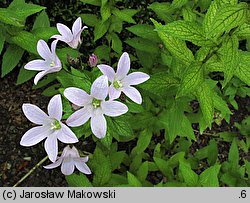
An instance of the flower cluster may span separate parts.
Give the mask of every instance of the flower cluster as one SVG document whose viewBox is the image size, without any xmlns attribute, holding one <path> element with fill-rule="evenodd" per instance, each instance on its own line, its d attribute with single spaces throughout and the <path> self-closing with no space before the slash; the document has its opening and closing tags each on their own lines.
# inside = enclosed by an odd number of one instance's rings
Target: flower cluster
<svg viewBox="0 0 250 203">
<path fill-rule="evenodd" d="M 32 104 L 23 104 L 22 108 L 25 115 L 29 120 L 39 126 L 34 127 L 27 131 L 23 136 L 20 143 L 23 146 L 33 146 L 46 138 L 44 146 L 49 158 L 53 163 L 44 168 L 51 169 L 61 165 L 61 170 L 63 174 L 68 175 L 72 174 L 75 168 L 86 174 L 92 173 L 86 164 L 88 157 L 80 157 L 79 153 L 75 147 L 66 146 L 63 151 L 60 157 L 58 157 L 58 140 L 67 144 L 72 144 L 78 142 L 78 139 L 68 126 L 73 127 L 84 125 L 89 119 L 92 132 L 99 139 L 105 137 L 107 129 L 107 124 L 105 116 L 114 117 L 124 114 L 128 111 L 128 107 L 120 101 L 116 101 L 120 96 L 122 92 L 134 102 L 141 104 L 142 100 L 141 94 L 133 86 L 144 82 L 150 78 L 147 74 L 140 72 L 135 72 L 128 74 L 130 69 L 130 59 L 128 53 L 123 53 L 118 62 L 117 72 L 113 68 L 105 64 L 101 64 L 97 66 L 103 74 L 94 81 L 91 87 L 90 94 L 81 89 L 74 87 L 66 88 L 63 93 L 66 98 L 71 102 L 75 112 L 66 120 L 66 124 L 61 120 L 63 111 L 61 95 L 59 94 L 52 97 L 48 105 L 48 115 L 38 107 Z M 73 48 L 77 48 L 81 41 L 80 37 L 82 32 L 87 26 L 82 27 L 81 17 L 74 22 L 72 27 L 72 31 L 65 25 L 58 23 L 57 28 L 61 35 L 55 35 L 50 38 L 55 38 L 51 45 L 51 50 L 44 40 L 39 40 L 37 46 L 37 50 L 39 54 L 43 59 L 34 60 L 26 64 L 25 68 L 29 70 L 34 70 L 41 71 L 35 77 L 34 81 L 35 85 L 44 76 L 49 73 L 60 71 L 62 64 L 56 54 L 56 45 L 59 40 L 64 42 Z M 92 67 L 97 65 L 97 57 L 93 54 L 89 59 L 89 63 Z"/>
</svg>

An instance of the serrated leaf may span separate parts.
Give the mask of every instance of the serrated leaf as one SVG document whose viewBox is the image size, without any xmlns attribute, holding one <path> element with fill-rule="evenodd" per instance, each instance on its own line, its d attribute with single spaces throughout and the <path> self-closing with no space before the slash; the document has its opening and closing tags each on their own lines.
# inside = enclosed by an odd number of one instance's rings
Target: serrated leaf
<svg viewBox="0 0 250 203">
<path fill-rule="evenodd" d="M 189 0 L 173 0 L 171 6 L 171 7 L 175 9 L 180 8 L 189 2 L 187 1 Z"/>
<path fill-rule="evenodd" d="M 194 13 L 190 7 L 183 7 L 182 9 L 182 13 L 184 21 L 196 22 L 194 21 L 196 21 L 196 17 L 197 17 L 195 13 Z"/>
<path fill-rule="evenodd" d="M 160 30 L 160 29 L 162 25 L 154 20 L 152 19 L 151 19 L 154 24 L 156 28 L 156 30 L 163 43 L 165 46 L 175 58 L 179 59 L 180 61 L 186 65 L 189 65 L 193 60 L 194 62 L 194 57 L 191 51 L 191 50 L 188 49 L 184 41 L 178 39 L 174 37 L 168 35 L 164 32 Z"/>
<path fill-rule="evenodd" d="M 180 162 L 179 169 L 184 179 L 185 183 L 189 186 L 197 186 L 199 177 L 198 176 L 191 168 L 190 164 L 186 161 L 184 160 L 180 160 Z"/>
<path fill-rule="evenodd" d="M 92 187 L 92 185 L 90 181 L 88 179 L 84 174 L 80 173 L 80 175 L 74 174 L 67 176 L 65 176 L 66 180 L 70 187 Z"/>
<path fill-rule="evenodd" d="M 150 130 L 146 129 L 142 131 L 139 135 L 139 136 L 136 147 L 136 151 L 137 153 L 141 153 L 147 148 L 150 143 L 152 136 L 152 132 Z"/>
<path fill-rule="evenodd" d="M 166 22 L 172 22 L 174 19 L 172 15 L 173 11 L 171 7 L 171 4 L 168 2 L 155 2 L 151 4 L 148 7 L 148 8 L 153 10 L 158 16 Z"/>
<path fill-rule="evenodd" d="M 203 28 L 199 26 L 193 22 L 181 20 L 178 20 L 159 27 L 159 30 L 167 33 L 165 34 L 170 36 L 178 38 L 182 40 L 186 40 L 191 42 L 199 46 L 207 45 L 211 45 L 213 43 L 208 39 L 206 38 L 205 34 L 202 29 Z"/>
<path fill-rule="evenodd" d="M 109 132 L 107 132 L 104 138 L 100 139 L 100 141 L 106 148 L 110 150 L 111 144 L 112 144 L 112 140 L 113 138 Z"/>
<path fill-rule="evenodd" d="M 50 27 L 50 21 L 48 16 L 46 12 L 47 11 L 42 11 L 36 18 L 32 28 L 32 30 L 34 30 L 38 28 L 43 28 Z"/>
<path fill-rule="evenodd" d="M 1 68 L 2 72 L 1 77 L 3 77 L 14 69 L 19 62 L 22 57 L 24 50 L 21 48 L 15 45 L 9 45 L 9 46 L 3 56 L 2 62 L 2 66 Z"/>
<path fill-rule="evenodd" d="M 237 28 L 235 32 L 234 33 L 236 36 L 242 39 L 246 39 L 250 37 L 250 24 L 244 23 L 244 24 Z"/>
<path fill-rule="evenodd" d="M 202 186 L 207 187 L 219 187 L 219 183 L 218 176 L 220 169 L 221 166 L 219 165 L 215 165 L 213 166 L 212 166 L 208 168 L 200 174 L 199 181 Z"/>
<path fill-rule="evenodd" d="M 250 71 L 249 67 L 250 61 L 250 52 L 245 52 L 241 51 L 240 53 L 239 51 L 239 64 L 237 68 L 236 66 L 235 74 L 237 77 L 248 85 L 250 86 Z"/>
<path fill-rule="evenodd" d="M 136 187 L 141 187 L 142 185 L 140 181 L 131 173 L 128 171 L 127 170 L 127 174 L 128 182 L 129 186 Z"/>
<path fill-rule="evenodd" d="M 204 79 L 203 73 L 202 64 L 198 62 L 196 62 L 189 65 L 183 75 L 182 81 L 178 91 L 177 96 L 178 97 L 185 95 L 187 95 L 192 92 L 197 90 L 200 84 L 201 85 L 203 83 Z"/>
<path fill-rule="evenodd" d="M 112 44 L 111 45 L 112 49 L 116 52 L 120 54 L 122 51 L 122 42 L 118 36 L 118 35 L 113 32 L 114 33 L 111 33 Z"/>
<path fill-rule="evenodd" d="M 102 19 L 103 23 L 104 22 L 109 19 L 109 18 L 111 15 L 110 4 L 105 0 L 100 1 L 102 2 L 101 8 L 100 11 Z"/>
<path fill-rule="evenodd" d="M 136 23 L 132 17 L 134 15 L 138 12 L 137 10 L 133 9 L 126 9 L 120 10 L 115 8 L 115 9 L 112 10 L 112 13 L 123 21 L 130 23 L 136 24 L 134 23 Z"/>
<path fill-rule="evenodd" d="M 109 22 L 108 20 L 104 22 L 98 22 L 100 23 L 96 24 L 94 31 L 94 41 L 96 41 L 102 37 L 108 30 L 109 26 Z"/>
<path fill-rule="evenodd" d="M 232 168 L 236 169 L 238 167 L 239 161 L 239 152 L 237 144 L 236 139 L 234 139 L 230 147 L 229 153 L 228 156 L 228 160 L 232 167 Z"/>
</svg>

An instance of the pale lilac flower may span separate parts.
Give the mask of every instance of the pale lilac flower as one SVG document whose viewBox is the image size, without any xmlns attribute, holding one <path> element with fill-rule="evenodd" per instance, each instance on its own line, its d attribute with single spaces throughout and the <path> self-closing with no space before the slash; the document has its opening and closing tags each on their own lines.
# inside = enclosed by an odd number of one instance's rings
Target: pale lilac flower
<svg viewBox="0 0 250 203">
<path fill-rule="evenodd" d="M 50 38 L 54 38 L 58 40 L 62 41 L 66 43 L 71 47 L 75 49 L 77 48 L 80 43 L 81 45 L 81 34 L 83 30 L 87 28 L 87 26 L 83 26 L 82 28 L 82 21 L 80 17 L 79 16 L 75 22 L 74 21 L 72 28 L 72 32 L 66 25 L 59 23 L 57 23 L 57 28 L 59 32 L 62 35 L 54 35 Z"/>
<path fill-rule="evenodd" d="M 20 143 L 23 146 L 32 146 L 38 143 L 44 139 L 47 138 L 45 141 L 45 149 L 48 155 L 49 159 L 53 162 L 56 160 L 58 152 L 58 144 L 57 139 L 64 143 L 74 143 L 78 142 L 78 140 L 74 133 L 66 125 L 61 122 L 62 114 L 62 104 L 61 95 L 57 95 L 53 96 L 48 105 L 48 115 L 45 113 L 38 107 L 32 104 L 23 104 L 22 108 L 25 115 L 30 121 L 41 126 L 34 127 L 27 131 L 23 136 Z"/>
<path fill-rule="evenodd" d="M 93 54 L 89 56 L 89 63 L 90 67 L 95 67 L 97 65 L 98 61 L 98 57 L 94 54 Z"/>
<path fill-rule="evenodd" d="M 94 135 L 99 138 L 103 138 L 106 134 L 107 127 L 106 120 L 104 115 L 114 117 L 119 116 L 129 111 L 126 105 L 120 102 L 116 101 L 104 101 L 108 94 L 108 78 L 105 76 L 101 76 L 96 79 L 93 83 L 91 87 L 91 95 L 88 94 L 84 91 L 78 88 L 72 87 L 65 89 L 64 95 L 69 101 L 78 106 L 83 107 L 75 112 L 67 119 L 66 123 L 70 126 L 74 127 L 83 125 L 85 123 L 90 119 L 91 129 Z"/>
<path fill-rule="evenodd" d="M 80 171 L 85 174 L 91 174 L 89 167 L 84 163 L 88 161 L 88 156 L 84 157 L 80 157 L 80 156 L 77 150 L 74 146 L 71 149 L 70 146 L 66 146 L 63 151 L 61 156 L 57 158 L 56 162 L 53 163 L 43 167 L 47 169 L 52 169 L 58 167 L 60 164 L 61 166 L 61 170 L 64 175 L 71 175 L 74 171 L 75 167 Z"/>
<path fill-rule="evenodd" d="M 41 59 L 33 60 L 28 63 L 23 67 L 28 70 L 42 71 L 35 76 L 34 81 L 35 86 L 41 78 L 50 73 L 57 72 L 61 70 L 61 63 L 55 51 L 56 49 L 57 40 L 54 40 L 51 45 L 51 51 L 49 48 L 47 44 L 44 40 L 39 40 L 37 44 L 37 50 L 39 54 L 43 59 L 44 60 Z"/>
<path fill-rule="evenodd" d="M 107 65 L 102 64 L 97 66 L 103 74 L 107 76 L 109 81 L 111 82 L 111 84 L 109 88 L 109 98 L 112 100 L 119 98 L 122 92 L 127 96 L 133 101 L 139 104 L 143 103 L 142 102 L 142 98 L 140 93 L 136 88 L 132 87 L 132 85 L 136 85 L 142 83 L 146 81 L 150 78 L 146 73 L 140 72 L 135 72 L 128 74 L 128 73 L 130 69 L 130 59 L 128 53 L 124 52 L 120 58 L 118 62 L 118 66 L 117 71 L 116 73 L 113 68 Z"/>
</svg>

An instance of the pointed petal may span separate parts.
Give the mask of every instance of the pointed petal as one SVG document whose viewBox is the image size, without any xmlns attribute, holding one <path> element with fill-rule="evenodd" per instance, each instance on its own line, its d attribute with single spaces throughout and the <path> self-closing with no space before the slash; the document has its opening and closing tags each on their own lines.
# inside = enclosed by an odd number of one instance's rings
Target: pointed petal
<svg viewBox="0 0 250 203">
<path fill-rule="evenodd" d="M 115 117 L 115 116 L 119 116 L 126 113 L 128 111 L 128 107 L 124 104 L 120 102 L 116 101 L 105 101 L 101 103 L 101 106 L 103 110 L 103 113 L 108 116 Z"/>
<path fill-rule="evenodd" d="M 61 127 L 62 127 L 60 131 L 59 133 L 58 131 L 57 137 L 61 142 L 66 143 L 74 143 L 78 142 L 78 138 L 76 136 L 71 130 L 70 128 L 65 125 L 66 124 L 61 123 Z"/>
<path fill-rule="evenodd" d="M 57 161 L 46 166 L 42 166 L 47 169 L 52 169 L 58 167 L 60 164 L 61 166 L 62 161 L 62 158 L 58 158 Z"/>
<path fill-rule="evenodd" d="M 127 96 L 133 101 L 138 104 L 141 104 L 142 102 L 142 98 L 140 93 L 136 88 L 132 87 L 128 86 L 130 87 L 123 88 L 123 90 L 122 90 L 126 96 Z"/>
<path fill-rule="evenodd" d="M 105 75 L 98 77 L 93 83 L 91 87 L 91 96 L 92 96 L 97 99 L 101 100 L 105 100 L 106 96 L 107 98 L 108 92 L 108 80 L 107 76 L 103 76 Z"/>
<path fill-rule="evenodd" d="M 60 35 L 54 35 L 49 38 L 53 39 L 52 38 L 57 40 L 64 41 L 62 42 L 68 41 L 64 36 Z"/>
<path fill-rule="evenodd" d="M 61 96 L 62 95 L 58 94 L 54 96 L 53 96 L 50 101 L 48 105 L 48 113 L 50 117 L 50 118 L 54 118 L 59 121 L 61 120 L 62 116 L 62 101 Z"/>
<path fill-rule="evenodd" d="M 111 67 L 107 65 L 101 64 L 99 65 L 97 65 L 97 66 L 103 74 L 104 75 L 106 75 L 107 76 L 109 81 L 112 82 L 114 81 L 115 73 L 114 69 Z"/>
<path fill-rule="evenodd" d="M 118 62 L 118 66 L 116 76 L 118 81 L 119 80 L 120 80 L 124 78 L 128 73 L 130 69 L 130 59 L 128 53 L 124 52 L 120 58 Z"/>
<path fill-rule="evenodd" d="M 64 90 L 64 96 L 72 103 L 78 106 L 85 106 L 85 105 L 90 103 L 91 101 L 91 96 L 87 94 L 84 90 L 77 88 L 73 87 L 69 87 Z"/>
<path fill-rule="evenodd" d="M 137 85 L 142 83 L 148 80 L 151 77 L 148 74 L 140 72 L 135 72 L 133 73 L 132 73 L 126 76 L 122 81 L 122 83 L 129 86 L 130 85 Z"/>
<path fill-rule="evenodd" d="M 85 174 L 91 174 L 91 171 L 87 165 L 83 162 L 79 160 L 80 161 L 75 161 L 75 165 L 78 170 Z"/>
<path fill-rule="evenodd" d="M 96 137 L 101 139 L 101 138 L 105 137 L 106 133 L 107 127 L 106 119 L 105 119 L 104 115 L 100 114 L 101 115 L 96 115 L 91 118 L 91 129 L 93 133 Z"/>
<path fill-rule="evenodd" d="M 63 160 L 61 167 L 61 170 L 64 175 L 71 175 L 74 171 L 75 166 L 73 160 L 69 161 L 67 161 Z"/>
<path fill-rule="evenodd" d="M 54 40 L 51 44 L 51 51 L 54 56 L 55 58 L 56 56 L 56 48 L 58 40 Z"/>
<path fill-rule="evenodd" d="M 44 40 L 39 40 L 37 44 L 37 50 L 39 54 L 43 59 L 51 61 L 49 60 L 52 60 L 52 54 L 47 44 Z"/>
<path fill-rule="evenodd" d="M 32 104 L 23 104 L 22 107 L 22 109 L 24 113 L 28 120 L 29 120 L 33 123 L 40 125 L 42 124 L 46 124 L 48 119 L 49 119 L 48 115 L 43 112 L 40 108 Z"/>
<path fill-rule="evenodd" d="M 91 116 L 90 110 L 86 107 L 85 107 L 83 108 L 82 108 L 73 113 L 67 120 L 66 122 L 68 126 L 74 127 L 84 125 L 82 124 L 86 123 Z"/>
<path fill-rule="evenodd" d="M 61 70 L 61 67 L 50 67 L 50 69 L 43 71 L 39 72 L 35 77 L 34 79 L 34 83 L 36 86 L 39 81 L 41 79 L 46 75 L 50 73 L 57 72 Z"/>
<path fill-rule="evenodd" d="M 112 85 L 114 84 L 111 84 L 109 88 L 109 100 L 113 100 L 119 98 L 121 94 L 121 90 L 117 89 Z"/>
<path fill-rule="evenodd" d="M 66 43 L 71 41 L 72 39 L 73 41 L 73 35 L 71 31 L 66 25 L 59 23 L 57 23 L 57 28 L 59 32 L 63 37 L 64 38 L 64 42 L 66 42 Z"/>
<path fill-rule="evenodd" d="M 41 71 L 46 70 L 50 67 L 49 66 L 48 62 L 47 62 L 43 60 L 37 59 L 39 60 L 33 60 L 28 63 L 23 67 L 28 70 L 32 70 Z"/>
<path fill-rule="evenodd" d="M 54 133 L 47 137 L 46 141 L 45 142 L 45 151 L 47 152 L 49 159 L 53 162 L 55 162 L 57 158 L 58 152 L 58 146 L 57 135 L 56 137 L 57 132 Z"/>
<path fill-rule="evenodd" d="M 80 30 L 81 32 L 82 22 L 81 17 L 78 17 L 74 23 L 73 22 L 72 31 L 75 38 L 76 36 L 79 32 Z"/>
<path fill-rule="evenodd" d="M 21 139 L 20 144 L 20 145 L 25 146 L 31 146 L 35 145 L 44 139 L 48 136 L 50 135 L 51 131 L 50 129 L 43 126 L 37 126 L 32 128 L 25 133 Z"/>
</svg>

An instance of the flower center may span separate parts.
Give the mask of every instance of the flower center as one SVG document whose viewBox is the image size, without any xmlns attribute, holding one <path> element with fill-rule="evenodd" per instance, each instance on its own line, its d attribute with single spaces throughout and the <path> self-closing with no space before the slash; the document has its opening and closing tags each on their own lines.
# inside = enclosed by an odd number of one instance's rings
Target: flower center
<svg viewBox="0 0 250 203">
<path fill-rule="evenodd" d="M 61 129 L 61 125 L 59 121 L 55 119 L 55 121 L 51 123 L 51 129 L 53 130 L 57 130 Z"/>
<path fill-rule="evenodd" d="M 94 98 L 92 101 L 92 106 L 93 104 L 94 108 L 96 108 L 100 107 L 101 101 L 102 100 L 98 100 Z"/>
<path fill-rule="evenodd" d="M 119 81 L 115 81 L 114 80 L 113 85 L 116 89 L 118 89 L 122 87 L 122 83 Z"/>
<path fill-rule="evenodd" d="M 55 66 L 55 61 L 52 61 L 50 64 L 51 67 Z"/>
</svg>

